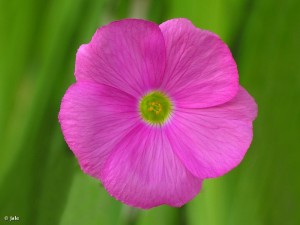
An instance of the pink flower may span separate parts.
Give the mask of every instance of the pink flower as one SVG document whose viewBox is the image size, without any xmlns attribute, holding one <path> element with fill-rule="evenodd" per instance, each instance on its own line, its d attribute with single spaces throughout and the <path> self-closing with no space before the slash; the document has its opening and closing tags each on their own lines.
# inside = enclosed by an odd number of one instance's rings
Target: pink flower
<svg viewBox="0 0 300 225">
<path fill-rule="evenodd" d="M 203 179 L 221 176 L 237 166 L 243 158 L 252 140 L 252 122 L 257 114 L 257 107 L 255 102 L 245 89 L 239 86 L 237 66 L 227 46 L 213 33 L 196 28 L 187 19 L 173 19 L 165 22 L 159 26 L 151 22 L 137 19 L 124 19 L 99 28 L 89 44 L 82 45 L 77 52 L 75 72 L 76 82 L 67 91 L 63 98 L 59 115 L 59 119 L 66 142 L 77 158 L 83 171 L 101 181 L 108 192 L 117 199 L 129 205 L 146 209 L 163 204 L 179 207 L 193 198 L 200 190 Z"/>
</svg>

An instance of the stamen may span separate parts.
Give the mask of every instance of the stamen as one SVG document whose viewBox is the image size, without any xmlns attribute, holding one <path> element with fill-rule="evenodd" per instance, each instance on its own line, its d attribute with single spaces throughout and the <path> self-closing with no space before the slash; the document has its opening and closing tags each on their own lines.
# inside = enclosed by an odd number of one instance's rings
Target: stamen
<svg viewBox="0 0 300 225">
<path fill-rule="evenodd" d="M 172 104 L 168 96 L 163 93 L 158 91 L 153 91 L 143 97 L 140 102 L 139 107 L 142 119 L 152 124 L 163 124 L 169 117 L 171 113 L 172 109 Z"/>
</svg>

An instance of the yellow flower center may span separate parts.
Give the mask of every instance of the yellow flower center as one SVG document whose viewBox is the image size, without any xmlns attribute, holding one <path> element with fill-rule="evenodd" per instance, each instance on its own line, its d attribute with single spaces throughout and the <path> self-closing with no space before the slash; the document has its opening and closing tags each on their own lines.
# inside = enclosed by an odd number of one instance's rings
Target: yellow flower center
<svg viewBox="0 0 300 225">
<path fill-rule="evenodd" d="M 171 102 L 168 96 L 167 96 L 163 93 L 159 91 L 153 91 L 142 97 L 142 98 L 139 103 L 139 109 L 142 119 L 147 122 L 151 124 L 157 124 L 162 125 L 169 117 L 171 113 L 173 107 Z"/>
</svg>

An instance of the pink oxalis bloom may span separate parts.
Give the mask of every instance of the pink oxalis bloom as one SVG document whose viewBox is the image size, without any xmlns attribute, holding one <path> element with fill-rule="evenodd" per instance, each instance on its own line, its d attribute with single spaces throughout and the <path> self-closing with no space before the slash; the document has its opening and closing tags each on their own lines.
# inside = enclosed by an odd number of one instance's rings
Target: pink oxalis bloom
<svg viewBox="0 0 300 225">
<path fill-rule="evenodd" d="M 208 31 L 197 29 L 188 19 L 173 19 L 158 25 L 152 22 L 136 19 L 125 19 L 108 24 L 98 29 L 90 43 L 82 45 L 77 52 L 75 71 L 76 83 L 69 88 L 63 98 L 59 115 L 59 119 L 65 140 L 77 158 L 82 169 L 86 173 L 100 180 L 107 191 L 115 198 L 129 205 L 146 209 L 163 204 L 179 207 L 193 198 L 200 190 L 203 179 L 221 176 L 237 166 L 243 158 L 252 141 L 252 123 L 258 113 L 256 103 L 243 87 L 239 86 L 237 66 L 228 47 L 222 42 L 218 36 Z"/>
</svg>

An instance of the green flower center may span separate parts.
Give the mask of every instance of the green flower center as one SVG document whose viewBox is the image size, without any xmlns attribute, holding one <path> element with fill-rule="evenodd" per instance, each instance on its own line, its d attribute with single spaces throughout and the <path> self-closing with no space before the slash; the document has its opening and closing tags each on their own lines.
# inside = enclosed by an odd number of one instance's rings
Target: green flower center
<svg viewBox="0 0 300 225">
<path fill-rule="evenodd" d="M 141 114 L 141 117 L 147 122 L 151 124 L 157 124 L 162 125 L 169 117 L 171 113 L 172 109 L 172 104 L 168 96 L 167 97 L 164 93 L 157 91 L 153 91 L 142 97 L 139 104 L 139 110 Z"/>
</svg>

